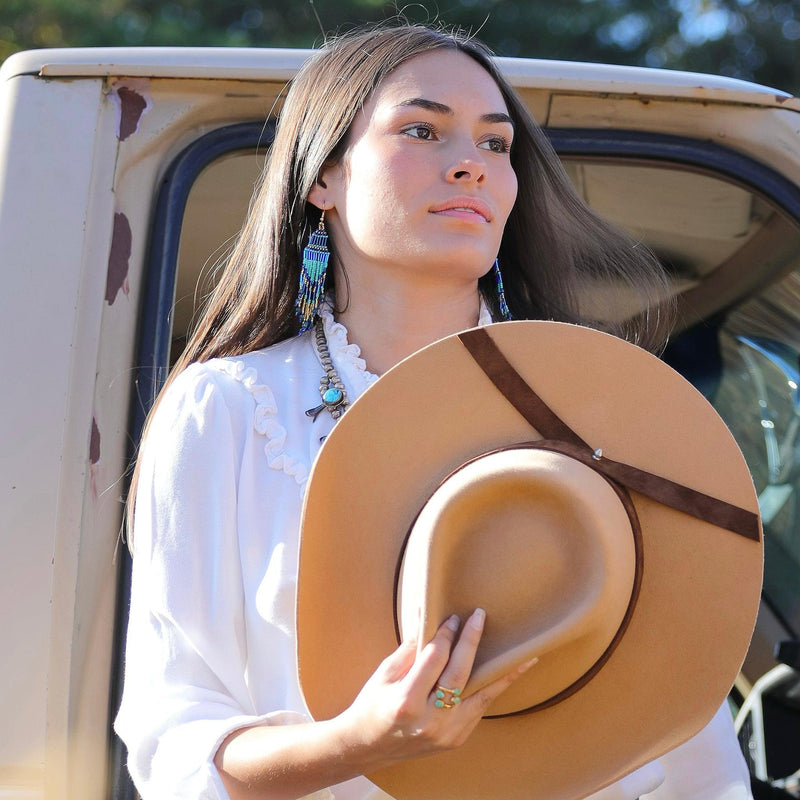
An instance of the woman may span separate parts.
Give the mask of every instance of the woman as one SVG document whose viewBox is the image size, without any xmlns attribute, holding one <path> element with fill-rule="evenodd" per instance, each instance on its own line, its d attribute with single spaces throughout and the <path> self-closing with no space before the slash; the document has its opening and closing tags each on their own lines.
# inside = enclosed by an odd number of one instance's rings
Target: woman
<svg viewBox="0 0 800 800">
<path fill-rule="evenodd" d="M 385 765 L 455 747 L 464 741 L 490 703 L 528 664 L 445 711 L 433 687 L 465 685 L 483 626 L 483 612 L 447 620 L 417 657 L 415 642 L 405 642 L 377 669 L 348 710 L 333 720 L 312 723 L 305 715 L 294 660 L 294 605 L 300 508 L 309 465 L 340 413 L 380 374 L 415 350 L 453 332 L 507 317 L 586 321 L 579 300 L 594 281 L 614 278 L 638 288 L 645 313 L 614 331 L 645 346 L 658 347 L 668 320 L 656 312 L 666 287 L 655 260 L 597 219 L 576 197 L 551 147 L 480 45 L 458 35 L 407 26 L 353 34 L 323 50 L 300 71 L 286 100 L 262 185 L 227 269 L 150 419 L 134 481 L 133 540 L 135 551 L 125 691 L 116 726 L 130 753 L 129 767 L 143 797 L 231 798 L 303 796 L 334 785 L 337 799 L 386 796 L 359 775 Z M 721 714 L 672 767 L 673 796 L 698 796 L 699 787 L 686 769 L 699 754 L 703 761 L 703 796 L 747 797 L 741 758 Z M 608 797 L 635 797 L 662 782 L 664 764 L 647 767 L 606 792 Z"/>
</svg>

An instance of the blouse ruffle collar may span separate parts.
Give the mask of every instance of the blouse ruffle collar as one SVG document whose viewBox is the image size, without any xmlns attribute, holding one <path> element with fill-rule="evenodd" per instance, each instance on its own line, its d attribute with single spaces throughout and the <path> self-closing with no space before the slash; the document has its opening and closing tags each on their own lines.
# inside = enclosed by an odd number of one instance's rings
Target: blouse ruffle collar
<svg viewBox="0 0 800 800">
<path fill-rule="evenodd" d="M 328 298 L 319 312 L 321 318 L 331 357 L 335 367 L 344 381 L 352 400 L 359 396 L 378 379 L 379 375 L 369 371 L 365 361 L 361 356 L 361 349 L 357 344 L 349 342 L 347 329 L 344 325 L 334 319 L 332 298 Z M 493 322 L 491 313 L 482 295 L 480 299 L 478 326 L 482 327 Z"/>
<path fill-rule="evenodd" d="M 301 457 L 293 456 L 288 448 L 287 431 L 280 419 L 280 413 L 272 389 L 260 379 L 258 369 L 239 358 L 229 359 L 215 359 L 208 363 L 241 383 L 251 394 L 255 403 L 253 423 L 255 431 L 266 438 L 264 449 L 268 465 L 272 469 L 281 471 L 293 478 L 298 485 L 303 486 L 307 480 L 310 468 Z M 329 350 L 336 370 L 344 381 L 351 403 L 378 379 L 378 375 L 369 371 L 358 344 L 349 342 L 346 326 L 334 319 L 332 302 L 327 301 L 320 312 Z M 491 313 L 481 296 L 478 325 L 483 326 L 492 323 Z M 306 335 L 323 370 L 321 359 L 313 342 L 313 331 Z"/>
<path fill-rule="evenodd" d="M 342 378 L 348 391 L 351 401 L 360 395 L 378 379 L 378 375 L 369 371 L 365 361 L 361 356 L 361 350 L 358 344 L 348 342 L 348 330 L 344 325 L 334 319 L 332 302 L 327 300 L 320 311 L 320 317 L 323 322 L 323 326 L 330 354 L 335 367 Z"/>
<path fill-rule="evenodd" d="M 265 437 L 264 450 L 269 468 L 283 472 L 294 479 L 298 485 L 303 485 L 308 478 L 309 467 L 302 459 L 292 456 L 287 450 L 287 432 L 279 419 L 279 410 L 271 387 L 260 381 L 258 370 L 253 366 L 247 366 L 242 360 L 218 359 L 208 363 L 241 383 L 252 395 L 255 405 L 253 420 L 253 425 L 256 432 Z"/>
</svg>

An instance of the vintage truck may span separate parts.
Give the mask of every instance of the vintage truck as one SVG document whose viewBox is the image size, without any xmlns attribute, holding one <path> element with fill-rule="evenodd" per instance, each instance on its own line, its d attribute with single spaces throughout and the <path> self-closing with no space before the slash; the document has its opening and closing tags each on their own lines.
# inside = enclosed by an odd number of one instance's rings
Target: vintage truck
<svg viewBox="0 0 800 800">
<path fill-rule="evenodd" d="M 245 213 L 287 84 L 308 54 L 307 50 L 147 49 L 36 50 L 9 57 L 0 71 L 0 310 L 3 372 L 0 423 L 0 798 L 93 799 L 135 796 L 124 769 L 124 751 L 109 727 L 117 703 L 130 567 L 121 524 L 129 464 L 147 408 L 182 344 L 193 316 Z M 762 606 L 750 652 L 731 698 L 735 706 L 749 694 L 739 738 L 755 776 L 788 786 L 800 763 L 797 657 L 784 643 L 785 666 L 775 669 L 774 647 L 800 636 L 800 478 L 798 368 L 800 345 L 800 100 L 766 87 L 714 76 L 579 63 L 500 58 L 500 66 L 548 133 L 581 194 L 594 208 L 652 247 L 669 267 L 680 319 L 666 358 L 712 400 L 740 442 L 757 484 L 766 535 L 766 567 Z M 625 314 L 628 299 L 618 286 L 596 286 L 585 300 L 601 315 Z"/>
</svg>

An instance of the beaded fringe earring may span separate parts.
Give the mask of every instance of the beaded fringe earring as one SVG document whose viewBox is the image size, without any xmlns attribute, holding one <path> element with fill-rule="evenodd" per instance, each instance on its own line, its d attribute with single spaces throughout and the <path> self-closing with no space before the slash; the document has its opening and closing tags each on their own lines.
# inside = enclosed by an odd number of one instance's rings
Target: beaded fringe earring
<svg viewBox="0 0 800 800">
<path fill-rule="evenodd" d="M 310 234 L 308 243 L 303 251 L 302 266 L 300 273 L 298 296 L 295 305 L 295 312 L 300 324 L 300 335 L 313 328 L 314 321 L 324 297 L 326 271 L 330 253 L 327 246 L 328 238 L 324 223 L 325 210 L 323 210 L 316 230 Z"/>
<path fill-rule="evenodd" d="M 505 295 L 503 283 L 498 260 L 495 259 L 492 269 L 499 309 L 503 321 L 508 321 L 513 318 L 508 307 Z"/>
</svg>

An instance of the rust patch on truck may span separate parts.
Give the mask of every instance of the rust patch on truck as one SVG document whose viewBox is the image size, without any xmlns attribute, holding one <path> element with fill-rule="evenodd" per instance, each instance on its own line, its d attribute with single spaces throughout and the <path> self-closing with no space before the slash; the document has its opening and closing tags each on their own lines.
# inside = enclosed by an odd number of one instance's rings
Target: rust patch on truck
<svg viewBox="0 0 800 800">
<path fill-rule="evenodd" d="M 95 418 L 93 415 L 90 438 L 89 456 L 91 464 L 98 464 L 100 457 L 100 432 Z"/>
<path fill-rule="evenodd" d="M 114 223 L 108 265 L 106 294 L 105 298 L 109 305 L 113 304 L 120 289 L 127 296 L 129 292 L 128 273 L 130 256 L 132 251 L 132 232 L 126 215 L 118 212 L 114 216 Z"/>
<path fill-rule="evenodd" d="M 115 105 L 117 112 L 117 121 L 116 132 L 119 140 L 124 141 L 139 130 L 140 123 L 143 116 L 152 106 L 149 90 L 149 81 L 145 79 L 125 79 L 114 86 L 109 95 L 110 101 Z"/>
<path fill-rule="evenodd" d="M 100 449 L 101 435 L 96 420 L 93 414 L 91 428 L 89 448 L 89 457 L 90 463 L 89 467 L 90 481 L 90 487 L 92 498 L 96 501 L 98 497 L 98 463 L 100 459 Z"/>
<path fill-rule="evenodd" d="M 125 87 L 121 87 L 118 91 L 121 106 L 119 130 L 119 140 L 123 141 L 128 138 L 131 134 L 135 133 L 138 128 L 139 121 L 147 106 L 147 102 L 145 98 L 132 89 Z"/>
</svg>

